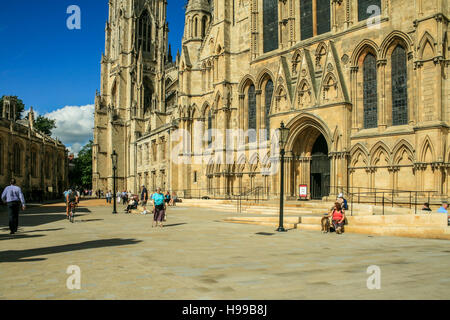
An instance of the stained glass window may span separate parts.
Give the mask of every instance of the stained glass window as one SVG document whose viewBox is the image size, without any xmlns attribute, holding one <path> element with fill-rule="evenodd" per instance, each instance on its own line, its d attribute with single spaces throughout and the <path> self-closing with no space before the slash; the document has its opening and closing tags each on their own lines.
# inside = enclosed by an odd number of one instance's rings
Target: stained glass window
<svg viewBox="0 0 450 320">
<path fill-rule="evenodd" d="M 271 108 L 271 104 L 273 95 L 274 87 L 272 80 L 268 80 L 268 81 L 265 87 L 265 122 L 266 136 L 267 140 L 270 139 L 270 117 L 269 119 Z"/>
<path fill-rule="evenodd" d="M 256 94 L 254 85 L 251 85 L 248 91 L 248 119 L 249 141 L 251 142 L 256 141 L 256 129 L 257 125 L 256 110 Z"/>
<path fill-rule="evenodd" d="M 301 19 L 300 17 L 301 31 L 301 40 L 304 40 L 313 37 L 313 20 L 312 1 L 314 0 L 301 0 L 300 3 L 300 11 Z"/>
<path fill-rule="evenodd" d="M 378 104 L 377 95 L 377 71 L 376 60 L 375 56 L 369 53 L 365 58 L 363 65 L 363 89 L 364 95 L 363 99 L 364 103 L 364 128 L 372 128 L 377 127 L 377 102 Z"/>
<path fill-rule="evenodd" d="M 263 5 L 263 24 L 264 52 L 269 52 L 278 49 L 278 0 L 264 0 Z"/>
<path fill-rule="evenodd" d="M 361 21 L 365 20 L 371 17 L 373 17 L 377 15 L 377 13 L 381 13 L 381 0 L 358 0 L 358 20 Z"/>
<path fill-rule="evenodd" d="M 144 52 L 150 52 L 151 46 L 151 25 L 149 15 L 147 11 L 145 10 L 142 14 L 138 21 L 137 26 L 137 41 L 136 41 L 138 48 L 137 46 L 138 51 L 141 47 Z"/>
<path fill-rule="evenodd" d="M 408 123 L 408 109 L 407 86 L 407 75 L 406 52 L 404 48 L 398 45 L 393 51 L 391 60 L 392 64 L 392 121 L 393 125 L 403 125 Z"/>
<path fill-rule="evenodd" d="M 211 110 L 209 110 L 208 115 L 208 144 L 208 148 L 212 143 L 212 114 Z"/>
<path fill-rule="evenodd" d="M 330 0 L 316 0 L 317 9 L 316 16 L 317 14 L 316 20 L 317 18 L 317 35 L 323 34 L 331 31 L 331 23 L 330 18 L 331 20 Z"/>
</svg>

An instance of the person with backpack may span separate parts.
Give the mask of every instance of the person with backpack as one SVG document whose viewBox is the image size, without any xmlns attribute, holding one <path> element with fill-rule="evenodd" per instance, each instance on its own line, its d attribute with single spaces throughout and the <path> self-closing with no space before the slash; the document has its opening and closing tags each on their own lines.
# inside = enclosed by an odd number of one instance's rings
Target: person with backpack
<svg viewBox="0 0 450 320">
<path fill-rule="evenodd" d="M 78 192 L 74 190 L 76 188 L 69 188 L 66 195 L 66 214 L 68 219 L 70 219 L 69 213 L 71 204 L 73 203 L 76 204 L 80 201 L 79 200 Z"/>
</svg>

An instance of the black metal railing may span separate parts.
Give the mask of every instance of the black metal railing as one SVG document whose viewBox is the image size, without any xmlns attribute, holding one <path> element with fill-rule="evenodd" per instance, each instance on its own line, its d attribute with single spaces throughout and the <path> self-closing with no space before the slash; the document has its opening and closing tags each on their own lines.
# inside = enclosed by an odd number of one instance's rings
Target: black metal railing
<svg viewBox="0 0 450 320">
<path fill-rule="evenodd" d="M 262 187 L 256 187 L 246 192 L 235 197 L 237 201 L 237 211 L 238 213 L 242 213 L 242 202 L 245 201 L 254 201 L 254 203 L 259 203 L 259 202 L 264 200 L 268 200 L 269 191 L 268 188 Z"/>
<path fill-rule="evenodd" d="M 341 193 L 345 196 L 348 201 L 351 208 L 351 215 L 353 215 L 353 204 L 370 204 L 382 207 L 382 214 L 384 215 L 386 207 L 400 207 L 412 209 L 414 208 L 416 215 L 418 210 L 418 205 L 426 202 L 431 204 L 432 200 L 439 201 L 447 200 L 438 192 L 434 191 L 400 190 L 394 189 L 360 187 L 336 186 L 330 186 L 330 194 L 337 195 Z"/>
</svg>

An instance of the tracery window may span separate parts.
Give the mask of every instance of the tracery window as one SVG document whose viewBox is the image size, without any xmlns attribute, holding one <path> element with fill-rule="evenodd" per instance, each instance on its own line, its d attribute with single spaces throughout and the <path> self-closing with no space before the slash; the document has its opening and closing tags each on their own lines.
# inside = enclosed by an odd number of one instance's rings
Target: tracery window
<svg viewBox="0 0 450 320">
<path fill-rule="evenodd" d="M 393 125 L 403 125 L 408 123 L 408 109 L 407 86 L 407 73 L 406 52 L 404 48 L 399 45 L 394 50 L 391 57 L 392 69 L 392 119 Z"/>
<path fill-rule="evenodd" d="M 364 98 L 363 96 L 364 106 L 364 128 L 373 128 L 378 126 L 377 118 L 377 109 L 378 105 L 377 92 L 377 71 L 376 60 L 375 56 L 369 53 L 365 58 L 363 65 L 363 90 Z"/>
<path fill-rule="evenodd" d="M 381 0 L 358 0 L 358 20 L 361 21 L 368 19 L 368 18 L 376 16 L 377 12 L 381 13 Z"/>
<path fill-rule="evenodd" d="M 151 23 L 149 15 L 147 10 L 145 10 L 142 14 L 138 21 L 137 26 L 137 41 L 136 41 L 138 48 L 137 46 L 138 51 L 141 47 L 144 52 L 150 52 L 151 48 Z"/>
<path fill-rule="evenodd" d="M 278 49 L 278 0 L 263 0 L 263 34 L 264 42 L 263 40 L 264 53 L 272 51 Z"/>
<path fill-rule="evenodd" d="M 268 80 L 266 85 L 265 88 L 265 122 L 266 136 L 267 140 L 270 139 L 270 120 L 269 115 L 270 117 L 271 106 L 274 89 L 274 85 L 272 81 L 273 80 Z"/>
<path fill-rule="evenodd" d="M 301 40 L 309 39 L 309 38 L 329 32 L 331 29 L 331 13 L 330 0 L 300 0 L 300 14 Z"/>
</svg>

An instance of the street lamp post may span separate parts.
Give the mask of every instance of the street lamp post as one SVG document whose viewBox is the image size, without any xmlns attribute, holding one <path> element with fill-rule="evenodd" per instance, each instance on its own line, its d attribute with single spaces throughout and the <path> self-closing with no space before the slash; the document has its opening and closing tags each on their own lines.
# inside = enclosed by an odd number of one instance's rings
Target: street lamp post
<svg viewBox="0 0 450 320">
<path fill-rule="evenodd" d="M 280 232 L 284 232 L 288 231 L 284 228 L 283 218 L 284 210 L 284 165 L 285 151 L 285 147 L 289 133 L 289 128 L 285 128 L 284 122 L 281 123 L 279 130 L 279 134 L 280 158 L 281 171 L 280 173 L 281 177 L 280 186 L 280 205 L 279 226 L 276 231 Z"/>
<path fill-rule="evenodd" d="M 113 191 L 114 205 L 112 214 L 117 214 L 116 201 L 116 179 L 117 161 L 117 156 L 118 156 L 115 149 L 111 155 L 112 162 L 113 176 Z"/>
</svg>

